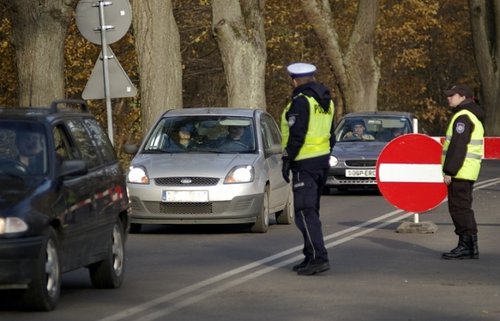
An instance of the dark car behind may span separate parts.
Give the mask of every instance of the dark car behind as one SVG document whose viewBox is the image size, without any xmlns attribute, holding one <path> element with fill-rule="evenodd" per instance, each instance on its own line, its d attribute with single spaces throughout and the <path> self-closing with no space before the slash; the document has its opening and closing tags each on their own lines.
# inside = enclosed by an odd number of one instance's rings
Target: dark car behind
<svg viewBox="0 0 500 321">
<path fill-rule="evenodd" d="M 93 285 L 98 288 L 117 288 L 123 283 L 125 256 L 124 248 L 129 224 L 129 204 L 124 175 L 108 138 L 83 102 L 77 102 L 81 110 L 59 108 L 75 101 L 57 101 L 49 108 L 0 108 L 0 290 L 20 290 L 24 307 L 36 310 L 53 310 L 57 304 L 61 286 L 61 273 L 84 267 L 88 267 Z M 31 136 L 31 147 L 37 146 L 35 154 L 23 149 L 21 137 Z"/>
<path fill-rule="evenodd" d="M 332 188 L 336 188 L 340 190 L 345 190 L 355 188 L 376 188 L 375 168 L 378 157 L 383 148 L 394 138 L 398 136 L 414 132 L 416 120 L 414 116 L 410 113 L 402 112 L 365 112 L 361 113 L 350 113 L 345 115 L 339 122 L 335 129 L 336 140 L 336 144 L 332 152 L 330 160 L 330 168 L 326 185 L 327 189 Z M 352 136 L 348 134 L 352 132 L 354 124 L 361 124 L 365 126 L 365 135 L 361 137 Z"/>
</svg>

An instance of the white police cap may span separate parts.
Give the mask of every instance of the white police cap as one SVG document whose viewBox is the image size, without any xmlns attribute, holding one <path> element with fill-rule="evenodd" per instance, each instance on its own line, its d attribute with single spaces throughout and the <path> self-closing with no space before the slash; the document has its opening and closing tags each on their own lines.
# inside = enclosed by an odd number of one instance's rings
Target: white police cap
<svg viewBox="0 0 500 321">
<path fill-rule="evenodd" d="M 314 75 L 316 68 L 314 65 L 307 63 L 295 63 L 290 65 L 286 68 L 291 77 L 294 78 L 305 77 Z"/>
</svg>

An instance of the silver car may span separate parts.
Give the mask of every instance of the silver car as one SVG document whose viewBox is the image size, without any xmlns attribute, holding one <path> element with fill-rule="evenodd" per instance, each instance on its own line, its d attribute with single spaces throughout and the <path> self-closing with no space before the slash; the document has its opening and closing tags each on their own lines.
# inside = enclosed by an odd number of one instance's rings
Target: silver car
<svg viewBox="0 0 500 321">
<path fill-rule="evenodd" d="M 277 224 L 290 224 L 293 220 L 293 196 L 290 185 L 285 182 L 281 173 L 282 159 L 281 138 L 279 128 L 271 115 L 262 110 L 235 108 L 185 108 L 166 111 L 156 122 L 139 148 L 128 148 L 128 153 L 137 153 L 132 161 L 128 175 L 127 184 L 132 205 L 131 232 L 139 232 L 143 224 L 249 224 L 252 232 L 261 233 L 267 232 L 271 213 L 275 213 Z"/>
<path fill-rule="evenodd" d="M 342 190 L 359 187 L 371 187 L 376 188 L 376 183 L 375 170 L 378 157 L 383 148 L 395 137 L 413 132 L 414 122 L 414 115 L 404 112 L 365 112 L 363 113 L 350 113 L 345 115 L 338 124 L 335 129 L 336 141 L 337 141 L 330 158 L 330 167 L 326 187 L 329 188 L 333 187 Z"/>
</svg>

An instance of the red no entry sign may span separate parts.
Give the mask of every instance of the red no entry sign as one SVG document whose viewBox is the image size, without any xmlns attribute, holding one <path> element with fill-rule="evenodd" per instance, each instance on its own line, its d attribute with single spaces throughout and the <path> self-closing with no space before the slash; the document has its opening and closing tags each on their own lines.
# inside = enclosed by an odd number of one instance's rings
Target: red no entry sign
<svg viewBox="0 0 500 321">
<path fill-rule="evenodd" d="M 420 134 L 407 134 L 399 137 L 393 140 L 384 148 L 379 156 L 376 166 L 376 176 L 378 187 L 383 196 L 393 205 L 403 210 L 412 212 L 421 213 L 429 210 L 435 207 L 441 203 L 447 195 L 447 188 L 443 181 L 443 177 L 441 167 L 441 161 L 442 145 L 431 137 Z"/>
</svg>

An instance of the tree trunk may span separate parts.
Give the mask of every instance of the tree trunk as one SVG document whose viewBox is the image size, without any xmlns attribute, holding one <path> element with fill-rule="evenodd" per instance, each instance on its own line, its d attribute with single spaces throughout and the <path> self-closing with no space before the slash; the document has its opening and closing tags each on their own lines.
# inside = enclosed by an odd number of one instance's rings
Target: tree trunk
<svg viewBox="0 0 500 321">
<path fill-rule="evenodd" d="M 340 98 L 343 102 L 347 112 L 377 111 L 377 93 L 380 76 L 380 68 L 378 63 L 375 59 L 373 43 L 378 11 L 378 0 L 359 0 L 356 21 L 350 37 L 347 49 L 344 54 L 340 46 L 338 34 L 333 24 L 333 18 L 328 0 L 301 0 L 305 15 L 320 40 L 328 60 L 333 69 L 340 92 Z"/>
<path fill-rule="evenodd" d="M 228 96 L 228 107 L 248 107 L 256 109 L 266 109 L 265 88 L 265 70 L 267 57 L 263 18 L 264 0 L 242 0 L 238 1 L 230 0 L 213 0 L 212 6 L 213 14 L 213 33 L 216 38 L 221 54 L 225 72 Z"/>
<path fill-rule="evenodd" d="M 158 118 L 165 110 L 171 109 L 182 108 L 182 68 L 179 31 L 173 15 L 171 0 L 133 0 L 133 21 L 135 41 L 140 79 L 140 89 L 142 112 L 142 126 L 144 134 Z"/>
<path fill-rule="evenodd" d="M 53 100 L 64 98 L 65 93 L 64 86 L 64 41 L 75 1 L 63 0 L 42 1 L 34 0 L 17 0 L 6 3 L 11 15 L 12 23 L 13 40 L 15 44 L 18 82 L 19 106 L 44 106 L 50 104 Z"/>
<path fill-rule="evenodd" d="M 500 58 L 500 43 L 499 39 L 500 33 L 500 0 L 489 2 L 491 0 L 470 0 L 469 4 L 471 16 L 472 35 L 476 62 L 478 69 L 482 90 L 481 103 L 486 112 L 485 127 L 486 134 L 490 136 L 500 136 L 500 113 L 497 107 L 500 102 L 500 72 L 498 63 Z M 488 15 L 487 4 L 493 7 L 494 14 Z M 491 22 L 489 19 L 495 19 Z"/>
</svg>

